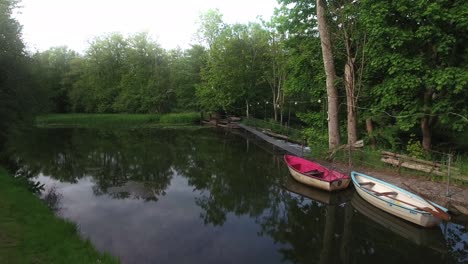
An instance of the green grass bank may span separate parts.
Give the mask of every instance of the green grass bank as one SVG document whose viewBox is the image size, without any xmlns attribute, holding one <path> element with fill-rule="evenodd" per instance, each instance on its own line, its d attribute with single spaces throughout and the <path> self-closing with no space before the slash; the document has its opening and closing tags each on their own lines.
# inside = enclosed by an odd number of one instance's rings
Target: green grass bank
<svg viewBox="0 0 468 264">
<path fill-rule="evenodd" d="M 64 114 L 51 114 L 38 116 L 36 119 L 36 125 L 40 127 L 79 127 L 100 128 L 104 127 L 129 128 L 138 128 L 182 126 L 188 126 L 198 124 L 200 120 L 200 114 L 195 112 L 189 112 L 187 113 L 152 114 L 74 114 L 70 113 Z"/>
<path fill-rule="evenodd" d="M 19 183 L 2 168 L 0 168 L 0 263 L 7 263 L 11 264 L 22 263 L 119 263 L 117 259 L 107 254 L 98 253 L 89 240 L 83 240 L 78 233 L 76 225 L 58 217 L 37 197 L 28 190 L 24 185 Z"/>
</svg>

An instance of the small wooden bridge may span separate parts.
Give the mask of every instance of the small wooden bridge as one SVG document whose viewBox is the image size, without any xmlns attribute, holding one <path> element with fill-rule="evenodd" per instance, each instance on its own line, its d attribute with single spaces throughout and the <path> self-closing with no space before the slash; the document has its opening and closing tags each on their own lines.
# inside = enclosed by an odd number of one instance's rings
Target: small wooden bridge
<svg viewBox="0 0 468 264">
<path fill-rule="evenodd" d="M 288 142 L 283 140 L 279 140 L 275 138 L 269 136 L 254 128 L 241 123 L 239 123 L 238 126 L 247 131 L 257 136 L 267 142 L 277 147 L 282 149 L 287 152 L 296 156 L 300 156 L 301 157 L 310 152 L 310 151 L 307 147 L 307 149 L 303 146 L 296 145 L 297 147 L 294 146 L 294 144 Z"/>
</svg>

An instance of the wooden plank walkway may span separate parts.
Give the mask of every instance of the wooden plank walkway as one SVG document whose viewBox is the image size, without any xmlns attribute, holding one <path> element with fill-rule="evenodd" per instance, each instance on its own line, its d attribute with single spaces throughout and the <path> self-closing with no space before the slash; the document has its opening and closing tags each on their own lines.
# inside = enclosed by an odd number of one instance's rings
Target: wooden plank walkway
<svg viewBox="0 0 468 264">
<path fill-rule="evenodd" d="M 269 143 L 278 147 L 291 154 L 302 157 L 305 154 L 310 152 L 310 150 L 303 148 L 300 147 L 302 146 L 295 147 L 291 145 L 291 143 L 271 137 L 254 128 L 240 123 L 239 126 L 240 127 L 245 130 L 255 135 Z"/>
</svg>

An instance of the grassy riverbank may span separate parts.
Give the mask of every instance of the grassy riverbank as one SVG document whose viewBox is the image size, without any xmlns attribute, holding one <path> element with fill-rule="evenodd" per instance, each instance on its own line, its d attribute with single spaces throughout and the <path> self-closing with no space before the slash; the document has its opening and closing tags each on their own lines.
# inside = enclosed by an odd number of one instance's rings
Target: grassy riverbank
<svg viewBox="0 0 468 264">
<path fill-rule="evenodd" d="M 176 126 L 184 126 L 198 124 L 200 120 L 200 115 L 195 112 L 191 112 L 187 113 L 154 114 L 51 114 L 39 116 L 36 119 L 37 126 L 42 127 L 123 127 L 138 128 L 153 127 Z"/>
<path fill-rule="evenodd" d="M 53 213 L 42 201 L 36 197 L 21 184 L 20 184 L 3 169 L 0 167 L 0 263 L 119 263 L 114 258 L 107 254 L 102 254 L 96 251 L 91 243 L 80 238 L 75 225 L 56 216 Z"/>
</svg>

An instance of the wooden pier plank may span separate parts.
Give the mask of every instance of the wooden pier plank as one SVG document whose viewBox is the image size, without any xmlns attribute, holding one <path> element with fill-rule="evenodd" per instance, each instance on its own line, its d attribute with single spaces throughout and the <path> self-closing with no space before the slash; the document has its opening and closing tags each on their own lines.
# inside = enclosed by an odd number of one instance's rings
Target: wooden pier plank
<svg viewBox="0 0 468 264">
<path fill-rule="evenodd" d="M 301 150 L 302 149 L 297 149 L 291 146 L 284 142 L 282 142 L 261 132 L 254 128 L 240 123 L 239 126 L 245 130 L 257 136 L 271 144 L 275 145 L 276 147 L 280 148 L 289 153 L 298 156 L 302 157 L 304 154 L 309 152 L 309 151 L 305 149 Z"/>
</svg>

